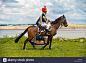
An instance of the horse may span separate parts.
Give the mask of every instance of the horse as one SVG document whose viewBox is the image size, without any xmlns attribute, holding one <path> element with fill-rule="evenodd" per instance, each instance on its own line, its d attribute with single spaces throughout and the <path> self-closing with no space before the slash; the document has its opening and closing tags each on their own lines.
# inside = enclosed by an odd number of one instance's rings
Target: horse
<svg viewBox="0 0 86 63">
<path fill-rule="evenodd" d="M 65 16 L 63 16 L 65 15 L 61 16 L 58 18 L 54 20 L 56 21 L 52 21 L 51 24 L 52 29 L 51 30 L 49 33 L 51 35 L 49 35 L 47 40 L 47 44 L 45 44 L 41 49 L 43 50 L 48 44 L 49 46 L 50 51 L 51 49 L 51 45 L 53 36 L 57 34 L 56 32 L 58 28 L 59 28 L 62 23 L 63 23 L 63 24 L 66 28 L 68 26 Z M 33 47 L 34 50 L 35 48 L 34 42 L 31 42 L 31 41 L 38 33 L 38 27 L 36 26 L 31 26 L 26 29 L 25 30 L 25 31 L 18 36 L 15 41 L 16 44 L 22 36 L 28 31 L 28 38 L 25 40 L 23 49 L 26 50 L 25 47 L 26 43 L 29 41 Z M 40 36 L 46 36 L 46 31 L 42 32 L 41 32 Z M 49 43 L 50 43 L 50 44 L 49 45 Z"/>
</svg>

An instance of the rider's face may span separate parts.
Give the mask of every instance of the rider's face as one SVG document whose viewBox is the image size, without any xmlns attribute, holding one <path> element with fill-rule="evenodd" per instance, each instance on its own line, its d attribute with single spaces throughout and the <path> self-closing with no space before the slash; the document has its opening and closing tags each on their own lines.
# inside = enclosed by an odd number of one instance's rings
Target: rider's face
<svg viewBox="0 0 86 63">
<path fill-rule="evenodd" d="M 46 14 L 47 14 L 47 11 L 43 12 Z"/>
</svg>

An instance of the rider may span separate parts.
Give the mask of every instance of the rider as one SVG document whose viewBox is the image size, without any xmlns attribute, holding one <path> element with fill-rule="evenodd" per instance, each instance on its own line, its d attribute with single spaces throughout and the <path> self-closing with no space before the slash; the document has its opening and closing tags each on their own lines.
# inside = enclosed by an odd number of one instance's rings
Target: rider
<svg viewBox="0 0 86 63">
<path fill-rule="evenodd" d="M 42 8 L 42 13 L 38 20 L 37 20 L 36 24 L 38 25 L 38 21 L 41 25 L 41 26 L 45 26 L 46 27 L 45 31 L 46 29 L 46 35 L 49 35 L 49 32 L 50 26 L 46 23 L 50 22 L 49 18 L 48 20 L 46 16 L 47 10 L 46 6 L 44 4 L 44 8 Z"/>
</svg>

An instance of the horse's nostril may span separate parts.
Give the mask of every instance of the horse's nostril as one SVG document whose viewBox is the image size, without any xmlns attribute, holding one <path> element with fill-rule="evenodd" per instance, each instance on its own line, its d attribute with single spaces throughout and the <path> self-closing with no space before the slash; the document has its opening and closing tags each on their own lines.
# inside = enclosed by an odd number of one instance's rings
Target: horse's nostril
<svg viewBox="0 0 86 63">
<path fill-rule="evenodd" d="M 65 25 L 66 28 L 68 25 Z"/>
</svg>

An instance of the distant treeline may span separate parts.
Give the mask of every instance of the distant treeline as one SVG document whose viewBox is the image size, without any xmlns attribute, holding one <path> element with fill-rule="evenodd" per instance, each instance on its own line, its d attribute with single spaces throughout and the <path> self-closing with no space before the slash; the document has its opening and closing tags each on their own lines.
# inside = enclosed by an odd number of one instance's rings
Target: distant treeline
<svg viewBox="0 0 86 63">
<path fill-rule="evenodd" d="M 27 25 L 37 25 L 35 24 L 0 24 L 0 26 L 10 26 L 8 25 L 16 26 Z"/>
</svg>

